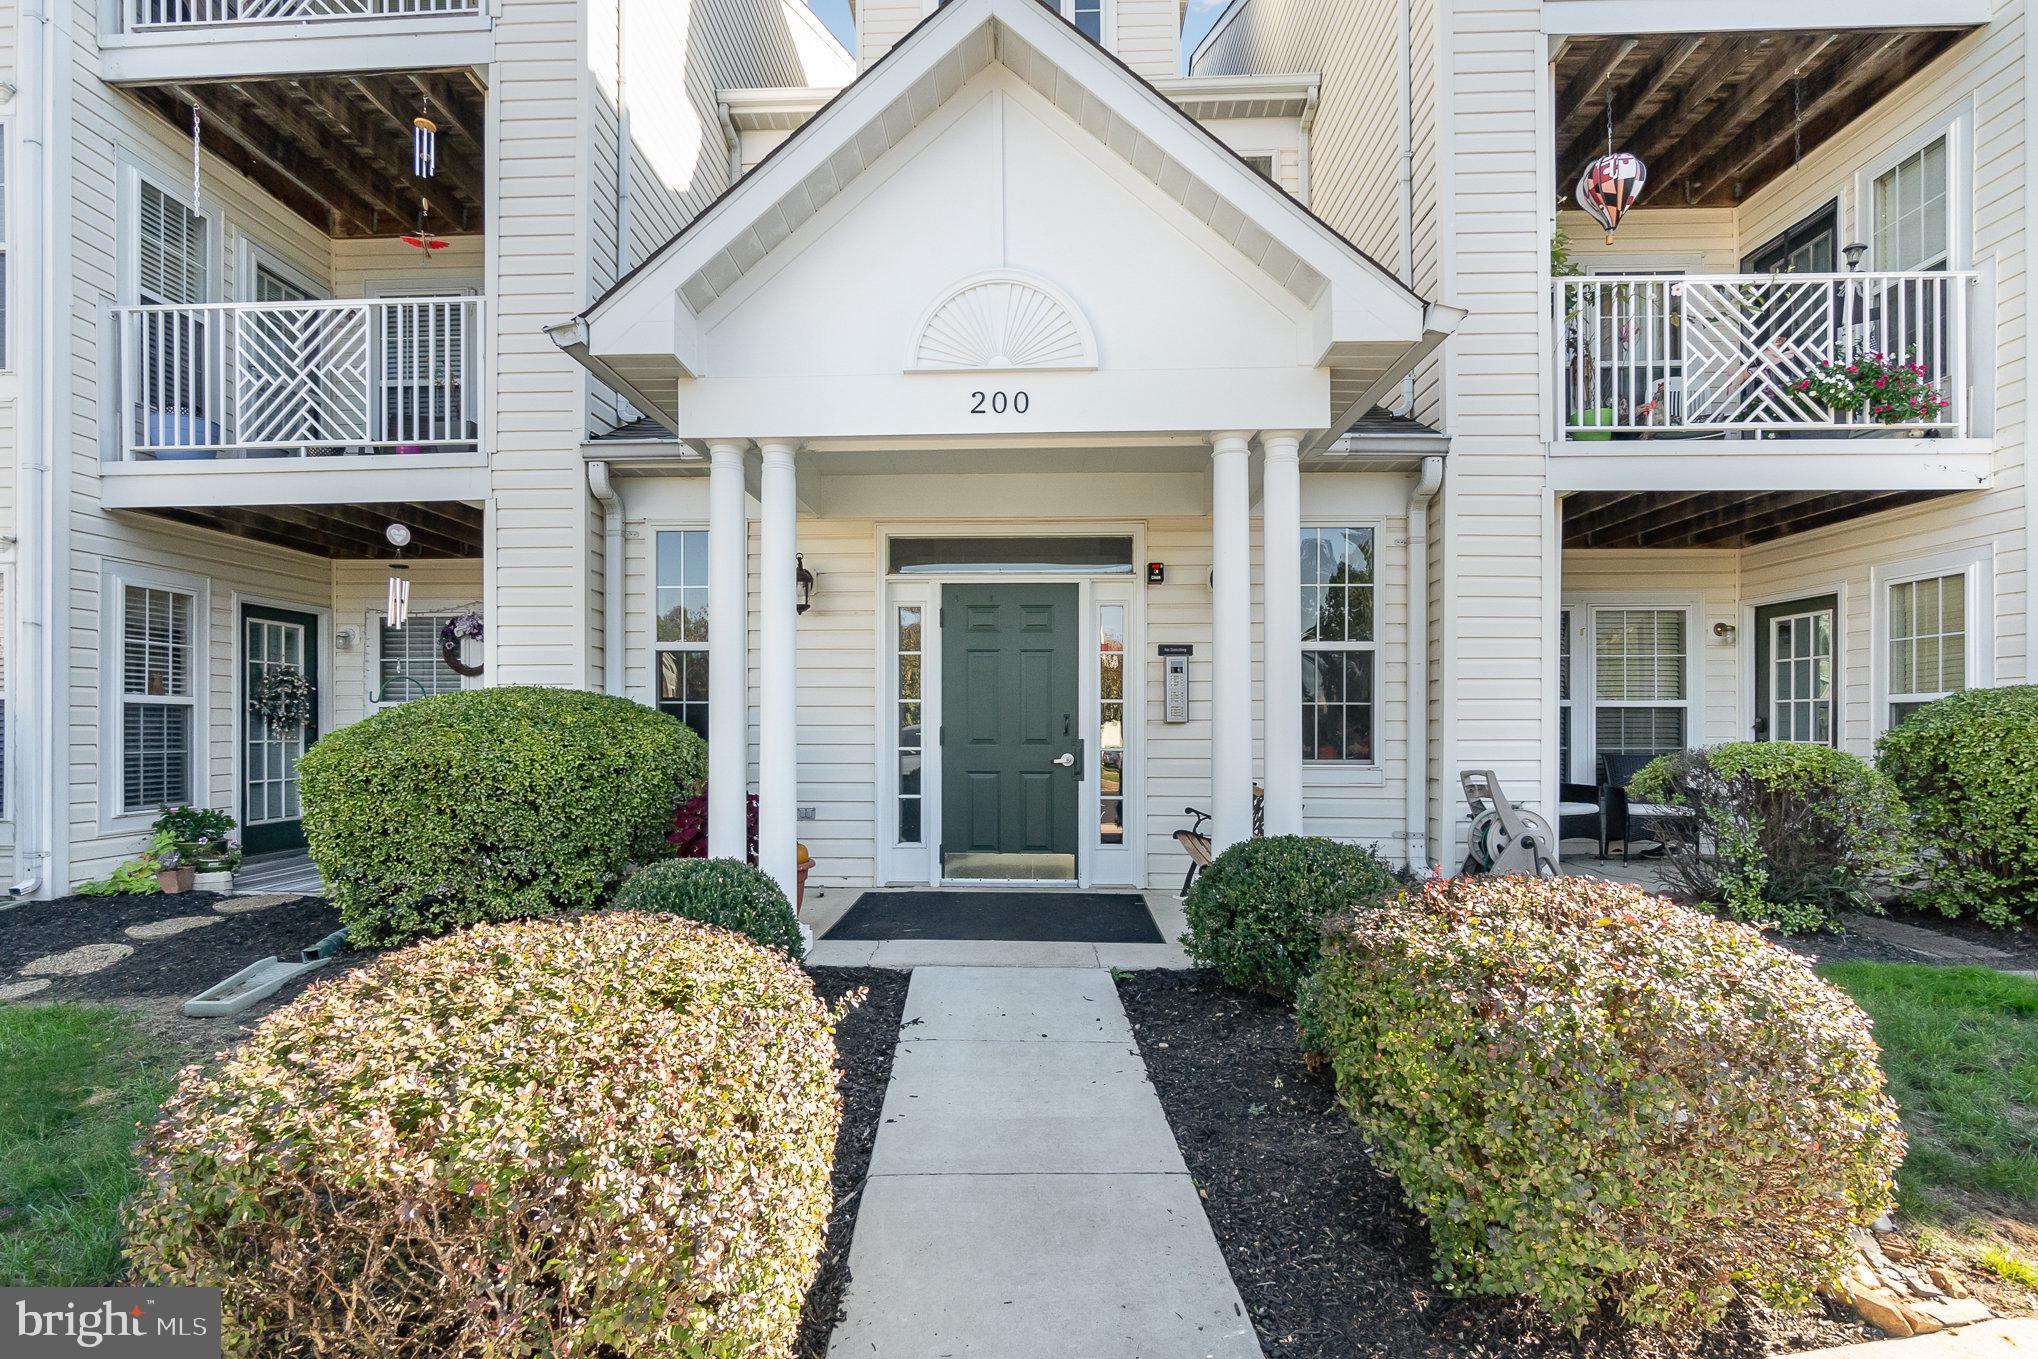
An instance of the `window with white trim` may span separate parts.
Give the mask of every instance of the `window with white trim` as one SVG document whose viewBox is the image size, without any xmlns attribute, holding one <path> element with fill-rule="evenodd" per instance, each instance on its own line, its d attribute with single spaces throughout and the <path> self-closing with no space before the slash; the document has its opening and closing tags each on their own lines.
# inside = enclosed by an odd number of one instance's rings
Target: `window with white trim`
<svg viewBox="0 0 2038 1359">
<path fill-rule="evenodd" d="M 1893 582 L 1887 586 L 1888 689 L 1888 723 L 1893 727 L 1927 704 L 1969 687 L 1967 598 L 1969 573 L 1959 572 Z"/>
<path fill-rule="evenodd" d="M 382 616 L 377 617 L 376 702 L 382 705 L 397 705 L 416 699 L 460 691 L 464 679 L 442 661 L 441 633 L 444 627 L 459 615 L 451 613 L 411 613 L 401 627 L 391 627 Z"/>
<path fill-rule="evenodd" d="M 1304 760 L 1362 764 L 1375 763 L 1376 695 L 1376 531 L 1369 527 L 1304 527 L 1301 544 L 1303 736 Z"/>
<path fill-rule="evenodd" d="M 703 738 L 707 739 L 709 666 L 708 533 L 704 530 L 659 531 L 656 536 L 656 582 L 654 656 L 657 707 L 685 723 Z"/>
<path fill-rule="evenodd" d="M 1128 609 L 1124 603 L 1110 602 L 1098 605 L 1099 787 L 1099 844 L 1120 845 L 1125 844 L 1125 810 L 1126 720 L 1125 661 Z"/>
<path fill-rule="evenodd" d="M 1949 141 L 1943 135 L 1878 175 L 1873 184 L 1873 223 L 1876 269 L 1888 272 L 1943 270 L 1949 265 L 1951 229 L 1949 159 Z"/>
<path fill-rule="evenodd" d="M 1593 610 L 1595 750 L 1599 755 L 1616 754 L 1661 755 L 1686 748 L 1689 733 L 1688 666 L 1689 614 L 1684 608 L 1610 607 Z"/>
<path fill-rule="evenodd" d="M 1572 761 L 1573 749 L 1573 646 L 1571 633 L 1572 613 L 1570 609 L 1561 609 L 1559 616 L 1559 714 L 1560 780 L 1571 781 L 1574 777 Z"/>
<path fill-rule="evenodd" d="M 1039 0 L 1045 7 L 1065 18 L 1094 42 L 1104 45 L 1105 9 L 1108 0 Z M 937 0 L 936 9 L 946 4 L 949 0 Z"/>
<path fill-rule="evenodd" d="M 8 266 L 10 257 L 6 232 L 8 193 L 8 167 L 6 157 L 6 124 L 0 124 L 0 370 L 9 369 L 11 355 L 8 343 L 10 308 L 10 274 Z"/>
<path fill-rule="evenodd" d="M 898 844 L 920 845 L 923 833 L 924 698 L 923 679 L 925 609 L 919 604 L 901 604 L 895 607 L 897 667 L 896 717 L 899 768 L 897 802 Z"/>
<path fill-rule="evenodd" d="M 182 590 L 130 584 L 122 587 L 119 655 L 121 706 L 121 811 L 142 812 L 191 802 L 193 795 L 195 712 L 195 596 Z"/>
</svg>

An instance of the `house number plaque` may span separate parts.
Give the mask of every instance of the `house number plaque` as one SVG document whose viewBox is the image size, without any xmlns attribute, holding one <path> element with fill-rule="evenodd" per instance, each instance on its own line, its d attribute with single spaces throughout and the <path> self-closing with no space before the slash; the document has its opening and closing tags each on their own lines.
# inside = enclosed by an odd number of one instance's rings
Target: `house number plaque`
<svg viewBox="0 0 2038 1359">
<path fill-rule="evenodd" d="M 979 391 L 972 392 L 970 413 L 974 415 L 1003 415 L 1009 413 L 1023 415 L 1029 413 L 1031 401 L 1030 393 L 1024 390 L 1014 391 Z"/>
</svg>

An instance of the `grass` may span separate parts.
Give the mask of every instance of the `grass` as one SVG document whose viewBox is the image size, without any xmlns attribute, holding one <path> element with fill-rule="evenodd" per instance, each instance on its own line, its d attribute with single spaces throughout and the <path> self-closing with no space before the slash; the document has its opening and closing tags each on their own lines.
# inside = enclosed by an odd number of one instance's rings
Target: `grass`
<svg viewBox="0 0 2038 1359">
<path fill-rule="evenodd" d="M 2027 1222 L 2038 1209 L 2038 983 L 1982 968 L 1944 968 L 1915 964 L 1845 963 L 1820 967 L 1821 974 L 1850 994 L 1873 1019 L 1884 1068 L 1911 1144 L 1897 1185 L 1901 1211 L 1920 1222 L 1956 1223 L 1982 1204 Z"/>
<path fill-rule="evenodd" d="M 88 1286 L 113 1282 L 122 1276 L 120 1208 L 138 1183 L 133 1152 L 140 1123 L 151 1118 L 169 1087 L 176 1056 L 138 1031 L 129 1016 L 109 1007 L 77 1005 L 0 1006 L 0 1286 Z"/>
</svg>

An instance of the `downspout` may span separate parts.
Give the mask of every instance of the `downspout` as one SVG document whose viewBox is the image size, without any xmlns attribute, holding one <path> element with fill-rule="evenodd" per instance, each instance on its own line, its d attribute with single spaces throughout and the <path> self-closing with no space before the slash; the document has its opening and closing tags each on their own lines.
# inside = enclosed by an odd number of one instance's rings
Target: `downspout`
<svg viewBox="0 0 2038 1359">
<path fill-rule="evenodd" d="M 1412 47 L 1412 0 L 1397 0 L 1397 44 L 1399 155 L 1398 233 L 1400 278 L 1411 291 L 1415 288 L 1414 251 L 1414 146 Z M 1415 402 L 1415 378 L 1412 371 L 1403 378 L 1398 414 L 1413 414 Z"/>
<path fill-rule="evenodd" d="M 1441 456 L 1426 456 L 1409 494 L 1407 509 L 1406 615 L 1409 727 L 1405 809 L 1407 860 L 1410 870 L 1428 877 L 1431 867 L 1427 837 L 1428 609 L 1428 510 L 1443 480 L 1444 460 Z"/>
<path fill-rule="evenodd" d="M 740 135 L 735 124 L 730 106 L 725 102 L 718 102 L 718 117 L 725 142 L 728 183 L 733 186 L 742 176 L 743 171 Z"/>
<path fill-rule="evenodd" d="M 587 463 L 587 476 L 590 492 L 604 510 L 604 553 L 603 576 L 604 620 L 604 692 L 618 696 L 623 694 L 627 632 L 624 619 L 624 519 L 621 498 L 611 483 L 609 462 L 596 460 Z"/>
<path fill-rule="evenodd" d="M 17 75 L 21 157 L 25 210 L 17 214 L 15 245 L 27 267 L 15 269 L 14 305 L 22 338 L 17 409 L 17 576 L 16 643 L 10 654 L 15 680 L 13 712 L 27 714 L 27 740 L 10 743 L 20 795 L 15 800 L 17 880 L 7 890 L 12 899 L 40 896 L 54 849 L 51 833 L 54 798 L 47 756 L 55 736 L 50 720 L 48 615 L 52 516 L 49 505 L 50 382 L 54 361 L 62 350 L 47 296 L 45 249 L 50 238 L 47 219 L 53 208 L 47 149 L 50 132 L 50 17 L 46 0 L 23 0 Z"/>
<path fill-rule="evenodd" d="M 1306 205 L 1312 204 L 1312 157 L 1313 131 L 1320 109 L 1320 82 L 1312 82 L 1305 100 L 1305 105 L 1300 118 L 1300 148 L 1298 158 L 1298 176 L 1301 201 Z"/>
<path fill-rule="evenodd" d="M 627 73 L 626 17 L 631 0 L 617 0 L 616 39 L 616 96 L 618 127 L 617 174 L 615 204 L 616 234 L 614 257 L 615 277 L 620 281 L 631 268 L 631 243 L 634 224 L 632 131 L 627 92 Z"/>
</svg>

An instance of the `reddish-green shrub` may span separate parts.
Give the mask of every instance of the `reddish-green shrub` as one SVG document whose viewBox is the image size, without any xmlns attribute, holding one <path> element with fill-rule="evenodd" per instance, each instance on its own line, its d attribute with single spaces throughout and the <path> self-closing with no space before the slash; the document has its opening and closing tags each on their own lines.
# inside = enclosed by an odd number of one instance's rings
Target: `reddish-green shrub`
<svg viewBox="0 0 2038 1359">
<path fill-rule="evenodd" d="M 1714 1319 L 1736 1290 L 1795 1300 L 1832 1277 L 1849 1256 L 1850 1229 L 1886 1211 L 1904 1144 L 1864 1014 L 1850 999 L 1755 931 L 1623 886 L 1585 879 L 1472 878 L 1437 884 L 1337 920 L 1326 932 L 1322 969 L 1304 993 L 1305 1027 L 1322 1037 L 1343 1104 L 1431 1230 L 1439 1279 L 1462 1293 L 1526 1294 L 1572 1326 L 1605 1309 L 1634 1323 Z"/>
<path fill-rule="evenodd" d="M 582 1357 L 788 1355 L 823 1240 L 839 1111 L 830 1014 L 786 953 L 669 914 L 612 913 L 481 927 L 406 950 L 313 990 L 268 1018 L 215 1069 L 189 1068 L 144 1147 L 145 1188 L 131 1209 L 129 1257 L 140 1281 L 223 1288 L 227 1353 L 238 1356 Z"/>
</svg>

